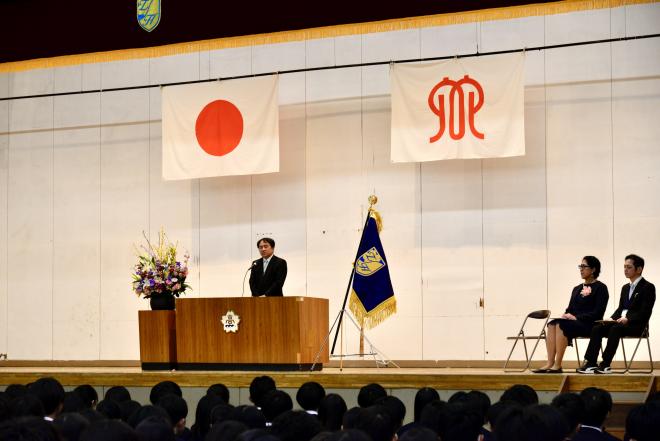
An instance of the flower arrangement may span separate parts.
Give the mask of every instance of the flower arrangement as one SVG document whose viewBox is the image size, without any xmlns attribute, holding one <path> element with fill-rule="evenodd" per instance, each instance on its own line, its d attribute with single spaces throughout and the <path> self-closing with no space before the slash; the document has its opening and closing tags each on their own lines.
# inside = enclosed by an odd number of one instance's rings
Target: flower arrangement
<svg viewBox="0 0 660 441">
<path fill-rule="evenodd" d="M 133 274 L 133 290 L 139 297 L 150 298 L 154 296 L 167 295 L 178 297 L 190 288 L 185 282 L 188 272 L 188 264 L 189 256 L 186 252 L 183 261 L 177 261 L 177 244 L 172 244 L 167 238 L 162 228 L 158 236 L 158 243 L 154 247 L 144 233 L 147 244 L 135 249 L 138 257 L 138 262 L 135 266 Z"/>
<path fill-rule="evenodd" d="M 583 287 L 580 293 L 582 297 L 585 297 L 590 295 L 592 291 L 591 288 L 591 286 L 583 285 Z"/>
</svg>

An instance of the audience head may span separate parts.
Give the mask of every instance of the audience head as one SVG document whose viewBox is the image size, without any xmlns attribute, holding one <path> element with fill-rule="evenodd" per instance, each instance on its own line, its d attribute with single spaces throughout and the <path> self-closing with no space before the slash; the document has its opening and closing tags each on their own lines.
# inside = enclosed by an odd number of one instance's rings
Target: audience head
<svg viewBox="0 0 660 441">
<path fill-rule="evenodd" d="M 253 379 L 250 385 L 249 392 L 250 390 L 250 400 L 254 405 L 258 407 L 262 407 L 262 400 L 265 395 L 272 391 L 276 389 L 276 385 L 274 380 L 269 376 L 258 376 Z"/>
<path fill-rule="evenodd" d="M 61 412 L 65 396 L 65 391 L 59 381 L 51 377 L 45 377 L 37 380 L 28 387 L 29 392 L 35 395 L 42 403 L 44 410 L 46 416 L 55 417 Z"/>
<path fill-rule="evenodd" d="M 533 405 L 538 404 L 538 395 L 534 389 L 527 385 L 521 385 L 520 384 L 512 386 L 503 393 L 499 401 L 514 401 L 524 406 Z"/>
<path fill-rule="evenodd" d="M 580 394 L 585 407 L 585 411 L 581 423 L 587 425 L 595 427 L 602 427 L 606 418 L 612 410 L 612 399 L 610 393 L 603 389 L 594 387 L 590 387 L 583 390 Z"/>
<path fill-rule="evenodd" d="M 378 405 L 374 405 L 367 408 L 363 408 L 357 419 L 355 428 L 363 431 L 372 438 L 373 441 L 392 441 L 397 429 L 395 422 L 385 407 Z"/>
<path fill-rule="evenodd" d="M 152 416 L 143 420 L 136 426 L 135 431 L 140 438 L 141 441 L 175 441 L 175 435 L 169 420 L 161 417 Z"/>
<path fill-rule="evenodd" d="M 570 433 L 573 434 L 579 429 L 579 424 L 584 420 L 585 408 L 584 402 L 578 394 L 572 393 L 564 393 L 556 396 L 552 401 L 552 405 L 560 411 L 565 418 L 569 425 Z"/>
<path fill-rule="evenodd" d="M 81 396 L 77 392 L 73 391 L 65 392 L 63 404 L 62 409 L 62 413 L 80 412 L 81 411 L 88 408 L 85 402 Z"/>
<path fill-rule="evenodd" d="M 467 392 L 463 391 L 458 391 L 451 395 L 447 402 L 451 404 L 458 402 L 463 401 L 467 395 Z"/>
<path fill-rule="evenodd" d="M 298 390 L 296 396 L 296 400 L 303 410 L 308 410 L 317 411 L 319 407 L 321 400 L 325 397 L 326 393 L 322 385 L 316 382 L 307 382 L 302 384 Z"/>
<path fill-rule="evenodd" d="M 595 279 L 599 276 L 601 269 L 601 263 L 597 257 L 593 256 L 584 256 L 582 260 L 592 269 L 592 274 Z"/>
<path fill-rule="evenodd" d="M 285 412 L 293 409 L 293 403 L 290 396 L 285 392 L 281 390 L 273 390 L 265 395 L 262 400 L 262 411 L 266 419 L 266 421 L 271 422 L 279 415 Z"/>
<path fill-rule="evenodd" d="M 28 387 L 24 385 L 20 384 L 11 384 L 6 387 L 5 392 L 5 393 L 8 397 L 10 401 L 15 398 L 24 395 L 29 392 L 28 391 Z"/>
<path fill-rule="evenodd" d="M 468 392 L 466 398 L 466 402 L 473 408 L 479 412 L 482 417 L 483 424 L 485 423 L 488 412 L 491 406 L 491 400 L 486 393 L 479 391 L 473 390 Z"/>
<path fill-rule="evenodd" d="M 418 390 L 415 396 L 414 405 L 414 421 L 419 422 L 423 408 L 431 402 L 436 400 L 440 400 L 439 393 L 434 389 L 429 387 L 425 387 Z"/>
<path fill-rule="evenodd" d="M 626 435 L 630 441 L 657 441 L 660 430 L 660 402 L 656 401 L 641 405 L 634 408 L 630 411 L 626 419 Z"/>
<path fill-rule="evenodd" d="M 46 414 L 42 403 L 36 395 L 30 393 L 16 397 L 9 402 L 11 416 L 15 418 L 20 417 L 26 417 L 30 416 L 43 418 Z"/>
<path fill-rule="evenodd" d="M 364 386 L 359 391 L 357 400 L 360 407 L 365 408 L 372 406 L 380 398 L 387 396 L 386 390 L 379 384 L 375 383 L 371 383 Z"/>
<path fill-rule="evenodd" d="M 499 440 L 516 441 L 563 441 L 569 433 L 569 429 L 568 424 L 562 414 L 555 408 L 549 405 L 530 405 L 526 407 L 512 406 L 505 409 L 498 418 L 494 431 L 495 438 Z"/>
<path fill-rule="evenodd" d="M 53 423 L 63 437 L 67 441 L 79 441 L 81 434 L 91 423 L 79 413 L 62 413 L 55 419 Z"/>
<path fill-rule="evenodd" d="M 469 392 L 458 392 L 453 395 L 450 398 L 448 403 L 458 405 L 463 409 L 478 414 L 482 424 L 486 423 L 486 418 L 490 404 L 490 399 L 485 393 L 477 391 L 471 391 Z"/>
<path fill-rule="evenodd" d="M 151 405 L 145 405 L 132 414 L 129 418 L 128 423 L 130 427 L 135 428 L 143 421 L 151 417 L 155 417 L 166 421 L 172 430 L 173 425 L 166 410 L 160 407 Z"/>
<path fill-rule="evenodd" d="M 422 426 L 428 428 L 436 433 L 440 432 L 442 421 L 442 414 L 444 407 L 448 405 L 446 402 L 439 400 L 435 400 L 425 406 L 422 411 L 420 416 L 419 423 Z"/>
<path fill-rule="evenodd" d="M 108 399 L 104 399 L 99 402 L 96 408 L 97 411 L 109 419 L 121 419 L 121 410 L 120 405 L 118 402 Z"/>
<path fill-rule="evenodd" d="M 376 404 L 384 407 L 389 414 L 393 421 L 395 425 L 395 430 L 398 430 L 402 425 L 405 418 L 406 413 L 406 409 L 404 404 L 399 398 L 390 395 L 379 399 L 376 402 Z"/>
<path fill-rule="evenodd" d="M 131 398 L 130 394 L 127 388 L 123 386 L 113 386 L 107 390 L 104 396 L 104 400 L 111 400 L 117 402 L 122 402 L 130 400 Z"/>
<path fill-rule="evenodd" d="M 176 434 L 182 433 L 185 428 L 186 419 L 188 412 L 187 402 L 180 396 L 173 394 L 167 394 L 160 397 L 157 406 L 160 407 L 166 411 Z"/>
<path fill-rule="evenodd" d="M 211 427 L 216 424 L 220 423 L 227 420 L 234 420 L 239 421 L 238 419 L 232 418 L 231 414 L 236 409 L 232 405 L 222 402 L 211 409 L 210 419 Z"/>
<path fill-rule="evenodd" d="M 140 403 L 134 400 L 130 400 L 119 403 L 120 411 L 120 419 L 125 422 L 128 423 L 129 418 L 142 407 Z"/>
<path fill-rule="evenodd" d="M 318 416 L 322 426 L 326 430 L 333 431 L 340 430 L 341 428 L 343 417 L 347 410 L 347 406 L 344 399 L 338 394 L 331 393 L 327 395 L 321 400 L 318 411 Z"/>
<path fill-rule="evenodd" d="M 197 439 L 204 439 L 204 438 L 210 429 L 211 425 L 211 413 L 214 407 L 221 404 L 226 404 L 222 398 L 216 395 L 204 395 L 198 402 L 195 414 L 195 422 L 191 428 L 193 433 Z"/>
<path fill-rule="evenodd" d="M 153 405 L 157 404 L 163 396 L 172 394 L 182 398 L 182 393 L 181 389 L 178 384 L 172 381 L 162 381 L 153 386 L 150 392 L 149 400 Z"/>
<path fill-rule="evenodd" d="M 132 428 L 122 421 L 106 419 L 98 421 L 92 423 L 88 428 L 84 430 L 79 441 L 140 441 L 140 440 L 137 434 Z"/>
<path fill-rule="evenodd" d="M 273 420 L 271 428 L 271 433 L 277 437 L 282 441 L 309 441 L 317 434 L 321 431 L 321 426 L 318 418 L 303 411 L 297 411 L 289 410 L 279 415 Z"/>
<path fill-rule="evenodd" d="M 342 421 L 342 428 L 345 430 L 353 429 L 356 427 L 357 421 L 363 409 L 360 407 L 354 407 L 347 410 L 344 414 Z"/>
<path fill-rule="evenodd" d="M 463 403 L 458 402 L 456 403 L 449 403 L 441 408 L 440 415 L 440 427 L 438 433 L 442 441 L 474 441 L 478 438 L 483 421 L 482 415 L 476 410 L 464 405 Z"/>
<path fill-rule="evenodd" d="M 502 413 L 507 409 L 512 407 L 519 408 L 523 408 L 519 403 L 512 401 L 499 401 L 501 402 L 494 403 L 489 409 L 487 413 L 487 421 L 490 425 L 491 431 L 494 431 L 497 421 Z"/>
<path fill-rule="evenodd" d="M 84 384 L 86 385 L 81 385 L 77 386 L 74 390 L 81 398 L 85 404 L 86 407 L 90 408 L 94 408 L 98 402 L 98 394 L 95 388 L 88 384 Z"/>
<path fill-rule="evenodd" d="M 223 384 L 217 383 L 210 386 L 207 390 L 206 395 L 210 394 L 220 396 L 228 405 L 229 403 L 230 393 L 228 388 Z"/>
<path fill-rule="evenodd" d="M 255 406 L 248 406 L 245 405 L 232 408 L 227 419 L 241 422 L 251 429 L 263 429 L 266 425 L 266 419 L 262 411 Z M 213 411 L 215 412 L 223 406 L 216 406 Z"/>
</svg>

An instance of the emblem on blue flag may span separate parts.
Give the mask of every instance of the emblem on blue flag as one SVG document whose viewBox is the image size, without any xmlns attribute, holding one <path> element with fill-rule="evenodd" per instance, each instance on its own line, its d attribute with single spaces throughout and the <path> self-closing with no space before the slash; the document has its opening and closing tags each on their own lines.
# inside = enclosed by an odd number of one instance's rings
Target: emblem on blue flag
<svg viewBox="0 0 660 441">
<path fill-rule="evenodd" d="M 161 0 L 137 0 L 137 19 L 140 26 L 149 33 L 158 26 L 161 16 Z"/>
<path fill-rule="evenodd" d="M 376 326 L 396 312 L 396 301 L 385 254 L 379 235 L 380 227 L 380 216 L 376 210 L 370 207 L 368 217 L 358 249 L 350 296 L 349 307 L 359 324 L 368 329 Z"/>
<path fill-rule="evenodd" d="M 356 272 L 364 276 L 369 276 L 373 274 L 385 266 L 385 262 L 375 247 L 373 247 L 359 257 L 356 263 Z"/>
</svg>

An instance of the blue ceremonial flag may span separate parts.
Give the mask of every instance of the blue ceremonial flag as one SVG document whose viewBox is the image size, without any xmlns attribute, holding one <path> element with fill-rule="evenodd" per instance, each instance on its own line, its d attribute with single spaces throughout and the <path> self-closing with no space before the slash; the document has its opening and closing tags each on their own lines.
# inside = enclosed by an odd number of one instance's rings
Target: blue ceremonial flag
<svg viewBox="0 0 660 441">
<path fill-rule="evenodd" d="M 369 216 L 359 245 L 350 298 L 349 308 L 360 324 L 368 329 L 374 327 L 396 312 L 396 304 L 387 261 L 379 235 L 380 218 L 375 210 L 370 209 Z"/>
</svg>

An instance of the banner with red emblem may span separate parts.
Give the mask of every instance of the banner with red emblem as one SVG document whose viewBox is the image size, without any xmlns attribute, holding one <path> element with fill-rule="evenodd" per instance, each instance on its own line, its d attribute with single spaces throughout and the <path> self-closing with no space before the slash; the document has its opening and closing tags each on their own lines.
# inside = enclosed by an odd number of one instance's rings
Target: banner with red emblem
<svg viewBox="0 0 660 441">
<path fill-rule="evenodd" d="M 450 159 L 489 158 L 525 155 L 524 120 L 524 54 L 516 53 L 501 55 L 475 57 L 420 64 L 395 64 L 391 71 L 391 162 L 419 162 Z"/>
</svg>

